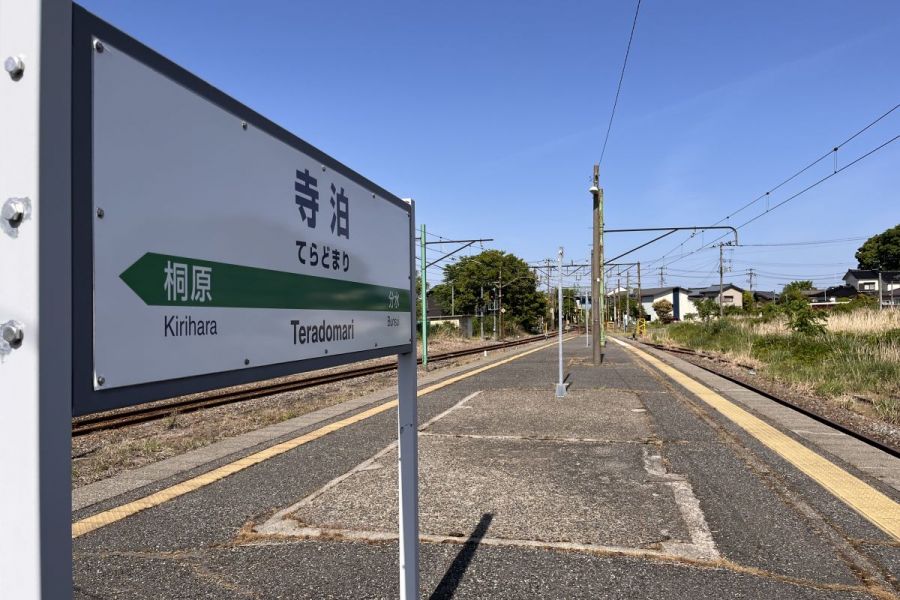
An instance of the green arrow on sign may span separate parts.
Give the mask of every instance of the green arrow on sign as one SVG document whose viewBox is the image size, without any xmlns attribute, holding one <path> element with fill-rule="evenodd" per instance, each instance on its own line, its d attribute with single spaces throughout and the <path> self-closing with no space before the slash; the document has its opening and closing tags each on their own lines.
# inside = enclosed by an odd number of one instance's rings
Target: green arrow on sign
<svg viewBox="0 0 900 600">
<path fill-rule="evenodd" d="M 175 306 L 368 311 L 410 312 L 410 295 L 408 290 L 335 279 L 211 261 L 152 253 L 146 253 L 119 276 L 148 306 Z"/>
</svg>

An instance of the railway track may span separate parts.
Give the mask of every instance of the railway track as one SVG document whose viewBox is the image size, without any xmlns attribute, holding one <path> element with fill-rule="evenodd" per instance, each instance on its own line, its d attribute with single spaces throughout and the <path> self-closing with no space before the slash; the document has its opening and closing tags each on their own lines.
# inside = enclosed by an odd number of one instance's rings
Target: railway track
<svg viewBox="0 0 900 600">
<path fill-rule="evenodd" d="M 241 402 L 279 393 L 288 392 L 380 373 L 390 372 L 396 370 L 396 363 L 381 364 L 274 383 L 243 389 L 229 389 L 219 392 L 214 392 L 201 398 L 185 399 L 174 399 L 169 402 L 147 406 L 141 406 L 74 419 L 72 423 L 72 437 L 79 436 L 103 430 L 114 429 L 165 418 L 177 413 L 181 414 L 214 407 Z M 428 361 L 443 361 L 484 352 L 518 346 L 547 338 L 542 334 L 513 341 L 487 345 L 456 351 L 430 355 Z"/>
<path fill-rule="evenodd" d="M 692 362 L 693 365 L 780 404 L 878 449 L 896 458 L 900 458 L 900 451 L 851 427 L 844 425 L 808 409 L 789 401 L 716 369 Z M 712 360 L 719 362 L 750 369 L 750 367 L 690 349 L 677 347 L 668 347 L 663 345 L 646 342 L 638 342 L 643 345 L 667 352 Z"/>
</svg>

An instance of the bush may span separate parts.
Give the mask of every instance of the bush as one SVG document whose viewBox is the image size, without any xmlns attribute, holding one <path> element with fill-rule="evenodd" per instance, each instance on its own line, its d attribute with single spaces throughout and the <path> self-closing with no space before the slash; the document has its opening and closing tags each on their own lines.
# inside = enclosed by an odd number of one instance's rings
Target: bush
<svg viewBox="0 0 900 600">
<path fill-rule="evenodd" d="M 806 299 L 796 298 L 791 298 L 784 305 L 784 309 L 788 319 L 788 326 L 793 332 L 804 335 L 820 335 L 825 333 L 825 321 L 827 321 L 827 315 L 820 311 L 814 310 Z"/>
<path fill-rule="evenodd" d="M 705 298 L 695 303 L 699 317 L 705 322 L 709 320 L 714 315 L 718 315 L 718 304 L 713 298 Z"/>
<path fill-rule="evenodd" d="M 877 297 L 860 294 L 847 302 L 841 303 L 832 309 L 833 312 L 838 313 L 850 313 L 858 310 L 871 309 L 878 309 L 878 301 Z"/>
<path fill-rule="evenodd" d="M 672 303 L 665 299 L 661 299 L 653 303 L 652 307 L 658 315 L 660 321 L 665 324 L 671 323 L 674 319 L 673 314 L 672 316 L 673 307 Z"/>
</svg>

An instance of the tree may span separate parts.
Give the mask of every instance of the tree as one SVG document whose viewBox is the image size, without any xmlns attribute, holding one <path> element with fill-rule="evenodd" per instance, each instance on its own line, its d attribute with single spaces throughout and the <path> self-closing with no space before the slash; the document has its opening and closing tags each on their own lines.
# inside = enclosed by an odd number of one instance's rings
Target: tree
<svg viewBox="0 0 900 600">
<path fill-rule="evenodd" d="M 525 261 L 512 254 L 497 250 L 486 250 L 477 255 L 464 257 L 446 267 L 444 273 L 444 284 L 435 287 L 433 293 L 440 304 L 450 309 L 450 281 L 453 285 L 455 311 L 459 314 L 478 314 L 481 306 L 490 306 L 493 300 L 499 299 L 498 285 L 502 284 L 502 300 L 504 331 L 507 324 L 513 327 L 520 326 L 529 330 L 535 328 L 545 314 L 547 303 L 544 295 L 537 290 L 537 280 Z M 482 288 L 484 292 L 483 305 L 481 295 Z"/>
<path fill-rule="evenodd" d="M 784 307 L 785 312 L 788 318 L 788 325 L 791 330 L 802 335 L 817 335 L 825 333 L 825 323 L 827 316 L 821 311 L 813 309 L 805 298 L 792 297 L 785 302 Z"/>
<path fill-rule="evenodd" d="M 674 319 L 672 314 L 673 306 L 671 302 L 665 299 L 661 299 L 653 303 L 652 306 L 660 320 L 665 324 L 671 323 Z"/>
<path fill-rule="evenodd" d="M 705 322 L 709 320 L 713 316 L 719 314 L 719 306 L 715 299 L 711 298 L 703 298 L 695 303 L 699 317 Z"/>
<path fill-rule="evenodd" d="M 798 281 L 793 281 L 784 286 L 781 297 L 782 304 L 787 304 L 794 300 L 801 300 L 806 301 L 806 296 L 801 292 L 812 290 L 813 288 L 813 283 L 809 280 L 796 280 Z"/>
<path fill-rule="evenodd" d="M 900 270 L 900 225 L 897 225 L 871 237 L 858 249 L 855 255 L 859 269 L 890 271 Z"/>
<path fill-rule="evenodd" d="M 744 291 L 742 294 L 742 307 L 744 312 L 751 313 L 755 313 L 755 302 L 753 294 L 751 291 Z"/>
</svg>

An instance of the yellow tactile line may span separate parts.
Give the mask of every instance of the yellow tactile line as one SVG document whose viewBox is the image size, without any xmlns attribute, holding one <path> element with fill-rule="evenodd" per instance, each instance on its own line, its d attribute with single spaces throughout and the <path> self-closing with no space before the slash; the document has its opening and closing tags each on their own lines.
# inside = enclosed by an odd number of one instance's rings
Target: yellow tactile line
<svg viewBox="0 0 900 600">
<path fill-rule="evenodd" d="M 660 360 L 626 343 L 610 338 L 648 362 L 674 380 L 764 444 L 819 484 L 866 519 L 894 538 L 900 540 L 900 505 L 872 487 L 715 392 Z"/>
<path fill-rule="evenodd" d="M 202 488 L 238 472 L 344 428 L 398 406 L 398 400 L 394 399 L 352 416 L 324 426 L 313 431 L 270 447 L 218 468 L 142 498 L 77 521 L 72 526 L 72 537 L 76 538 L 97 529 L 124 519 L 144 510 L 160 505 L 175 498 Z M 450 378 L 417 391 L 417 398 L 483 372 L 497 367 L 556 344 L 553 342 Z"/>
</svg>

